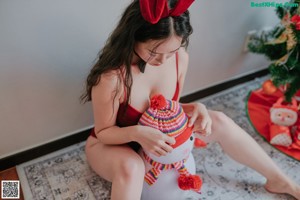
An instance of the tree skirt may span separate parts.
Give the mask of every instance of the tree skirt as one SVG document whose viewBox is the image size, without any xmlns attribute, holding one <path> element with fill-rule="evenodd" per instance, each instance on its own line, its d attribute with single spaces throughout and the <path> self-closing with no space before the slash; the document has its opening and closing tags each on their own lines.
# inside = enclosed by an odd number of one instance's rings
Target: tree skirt
<svg viewBox="0 0 300 200">
<path fill-rule="evenodd" d="M 274 93 L 271 95 L 264 93 L 262 89 L 257 89 L 257 90 L 250 92 L 250 93 L 247 104 L 247 110 L 249 119 L 256 130 L 258 134 L 260 134 L 268 143 L 270 140 L 269 128 L 270 120 L 270 115 L 269 111 L 272 106 L 277 100 L 279 97 L 283 96 L 283 93 L 279 90 L 278 90 Z M 300 161 L 300 143 L 293 142 L 293 144 L 288 147 L 273 145 L 275 148 L 293 158 L 299 161 Z M 299 121 L 300 116 L 298 116 L 298 121 L 296 125 L 300 125 L 300 119 Z"/>
</svg>

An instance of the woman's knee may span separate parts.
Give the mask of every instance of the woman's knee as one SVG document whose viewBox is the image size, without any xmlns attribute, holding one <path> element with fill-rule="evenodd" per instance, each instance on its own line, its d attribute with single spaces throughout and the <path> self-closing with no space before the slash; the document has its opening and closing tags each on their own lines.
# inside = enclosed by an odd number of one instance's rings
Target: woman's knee
<svg viewBox="0 0 300 200">
<path fill-rule="evenodd" d="M 115 171 L 115 177 L 113 178 L 121 178 L 126 180 L 127 181 L 135 180 L 135 181 L 139 180 L 143 180 L 143 179 L 145 172 L 145 166 L 143 161 L 141 157 L 137 154 L 135 155 L 131 155 L 127 157 L 122 157 L 119 161 Z"/>
<path fill-rule="evenodd" d="M 133 178 L 137 179 L 138 177 L 142 179 L 145 173 L 145 166 L 143 161 L 141 157 L 133 150 L 129 147 L 125 145 L 116 146 L 104 145 L 100 143 L 93 139 L 88 139 L 85 149 L 88 163 L 95 172 L 102 177 L 108 181 L 112 181 L 117 178 L 127 179 L 128 180 Z"/>
<path fill-rule="evenodd" d="M 233 121 L 227 115 L 222 112 L 218 111 L 210 111 L 210 116 L 212 120 L 212 132 L 223 133 L 225 133 L 227 128 L 233 125 Z"/>
<path fill-rule="evenodd" d="M 229 123 L 230 119 L 231 120 L 227 115 L 220 111 L 209 111 L 210 113 L 211 119 L 212 117 L 213 122 L 221 124 L 224 124 Z"/>
</svg>

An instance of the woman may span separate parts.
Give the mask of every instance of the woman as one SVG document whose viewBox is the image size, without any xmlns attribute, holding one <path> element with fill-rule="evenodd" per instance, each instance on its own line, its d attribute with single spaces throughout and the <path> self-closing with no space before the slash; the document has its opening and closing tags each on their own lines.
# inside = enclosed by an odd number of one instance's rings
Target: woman
<svg viewBox="0 0 300 200">
<path fill-rule="evenodd" d="M 136 153 L 140 146 L 158 156 L 165 155 L 173 150 L 169 144 L 175 143 L 173 138 L 166 136 L 154 128 L 137 125 L 137 121 L 141 115 L 149 106 L 149 99 L 155 94 L 160 93 L 169 99 L 178 100 L 182 89 L 188 65 L 188 56 L 186 49 L 192 29 L 189 20 L 188 8 L 194 0 L 170 0 L 166 1 L 144 0 L 134 0 L 126 9 L 118 25 L 112 33 L 101 52 L 98 60 L 92 69 L 87 79 L 86 93 L 82 98 L 87 101 L 92 101 L 95 123 L 95 127 L 93 132 L 86 142 L 86 153 L 89 164 L 97 174 L 107 180 L 112 182 L 111 199 L 136 200 L 140 199 L 145 171 L 145 167 L 141 157 Z M 207 110 L 202 103 L 182 104 L 184 111 L 190 116 L 189 125 L 194 125 L 194 131 L 198 132 L 206 142 L 218 142 L 227 154 L 237 161 L 252 168 L 267 178 L 265 187 L 268 191 L 278 193 L 287 193 L 300 200 L 300 187 L 283 174 L 280 170 L 252 138 L 223 113 Z"/>
</svg>

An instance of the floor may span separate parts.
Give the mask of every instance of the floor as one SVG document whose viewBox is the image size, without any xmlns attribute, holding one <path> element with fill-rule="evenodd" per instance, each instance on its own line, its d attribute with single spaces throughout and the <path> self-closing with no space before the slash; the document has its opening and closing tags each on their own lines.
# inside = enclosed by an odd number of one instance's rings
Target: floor
<svg viewBox="0 0 300 200">
<path fill-rule="evenodd" d="M 0 172 L 0 181 L 5 180 L 19 180 L 18 173 L 17 175 L 16 167 L 12 167 L 14 168 L 10 168 L 6 170 Z M 20 200 L 24 200 L 23 194 L 22 192 L 22 188 L 20 188 Z M 1 189 L 0 193 L 0 195 L 2 191 Z"/>
<path fill-rule="evenodd" d="M 5 180 L 19 180 L 18 173 L 17 175 L 16 167 L 11 167 L 13 168 L 6 169 L 2 171 L 0 171 L 0 181 Z M 259 77 L 266 74 L 267 72 L 268 71 L 264 70 L 263 71 L 255 73 L 246 77 L 243 77 L 243 81 L 242 79 L 240 80 L 241 79 L 234 80 L 237 82 L 235 83 L 233 80 L 231 84 L 239 84 L 237 83 L 240 81 L 245 82 L 245 80 L 249 79 L 253 79 L 253 77 Z M 24 200 L 24 197 L 22 191 L 22 187 L 21 185 L 20 192 L 20 199 L 23 200 Z M 186 99 L 181 99 L 184 101 L 189 101 L 191 100 L 187 98 L 192 98 L 190 97 L 186 97 Z M 208 95 L 206 93 L 208 92 L 210 95 L 210 92 L 209 91 L 205 91 L 202 93 L 207 95 L 204 96 Z M 212 90 L 216 90 L 217 88 L 218 87 L 213 87 Z M 201 97 L 197 96 L 197 100 L 198 99 Z M 0 190 L 0 194 L 1 196 L 1 191 L 3 190 Z M 231 85 L 233 86 L 235 85 Z"/>
<path fill-rule="evenodd" d="M 0 181 L 5 180 L 19 180 L 18 173 L 17 175 L 16 167 L 13 167 L 3 171 L 0 171 Z M 260 189 L 257 189 L 255 184 L 250 185 L 246 185 L 249 183 L 247 182 L 246 181 L 244 186 L 242 183 L 242 188 L 238 188 L 242 190 L 244 187 L 245 191 L 247 188 L 248 193 L 255 192 Z M 224 110 L 226 108 L 230 109 L 238 104 L 238 102 L 234 102 L 230 101 L 230 104 L 226 104 L 225 108 L 222 107 L 218 107 L 219 109 Z M 220 167 L 219 165 L 217 166 L 212 167 L 209 165 L 201 164 L 200 162 L 199 166 L 203 166 L 207 168 L 209 170 L 207 171 L 214 169 L 214 168 L 218 168 Z M 240 172 L 234 174 L 243 175 L 244 172 L 243 169 L 241 170 L 237 170 Z M 24 197 L 22 192 L 22 188 L 21 187 L 20 196 L 21 194 L 20 199 L 23 200 L 24 200 Z M 208 162 L 212 162 L 213 156 L 209 156 Z M 238 114 L 237 116 L 233 115 L 236 117 L 236 121 L 240 121 L 238 120 L 242 118 L 240 118 Z M 223 96 L 225 97 L 219 101 L 224 102 L 226 101 L 224 101 L 227 97 L 228 96 Z M 215 102 L 215 104 L 219 106 L 221 105 L 220 102 Z M 218 175 L 218 173 L 216 173 L 213 171 L 209 174 L 214 174 Z M 279 158 L 280 163 L 285 163 L 284 160 L 280 160 Z M 224 163 L 220 163 L 223 164 L 225 166 L 227 162 L 226 163 L 224 159 Z M 216 177 L 212 177 L 211 176 L 212 180 L 216 180 L 213 178 L 217 178 L 217 176 Z M 279 199 L 281 199 L 287 200 L 286 199 L 285 197 L 284 197 Z M 223 183 L 226 185 L 230 185 L 231 184 Z M 26 188 L 23 184 L 23 188 L 25 189 Z M 220 174 L 222 171 L 219 170 Z M 248 89 L 244 91 L 249 91 Z M 202 173 L 202 168 L 200 170 Z M 1 196 L 1 191 L 0 193 L 0 198 Z M 219 162 L 216 164 L 220 164 Z M 221 175 L 218 177 L 221 177 L 222 173 Z M 222 180 L 225 178 L 222 176 L 223 179 Z M 281 155 L 280 153 L 278 156 Z M 231 187 L 235 188 L 234 186 Z M 228 99 L 230 99 L 229 96 Z M 267 199 L 270 200 L 270 198 Z M 240 93 L 242 92 L 237 92 Z"/>
</svg>

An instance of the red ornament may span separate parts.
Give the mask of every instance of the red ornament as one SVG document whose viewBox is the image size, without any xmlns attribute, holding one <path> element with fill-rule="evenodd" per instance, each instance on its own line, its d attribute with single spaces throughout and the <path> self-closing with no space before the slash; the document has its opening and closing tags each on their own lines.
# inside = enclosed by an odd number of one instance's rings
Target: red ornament
<svg viewBox="0 0 300 200">
<path fill-rule="evenodd" d="M 300 30 L 300 15 L 295 15 L 291 18 L 291 22 L 293 22 L 295 24 L 296 28 L 296 30 Z"/>
<path fill-rule="evenodd" d="M 160 94 L 158 95 L 156 95 L 151 98 L 150 103 L 150 107 L 154 109 L 164 109 L 166 107 L 167 103 L 167 102 L 164 96 Z"/>
<path fill-rule="evenodd" d="M 262 85 L 262 88 L 265 93 L 268 94 L 272 94 L 276 92 L 277 91 L 277 87 L 275 86 L 271 80 L 269 80 L 265 81 Z"/>
</svg>

